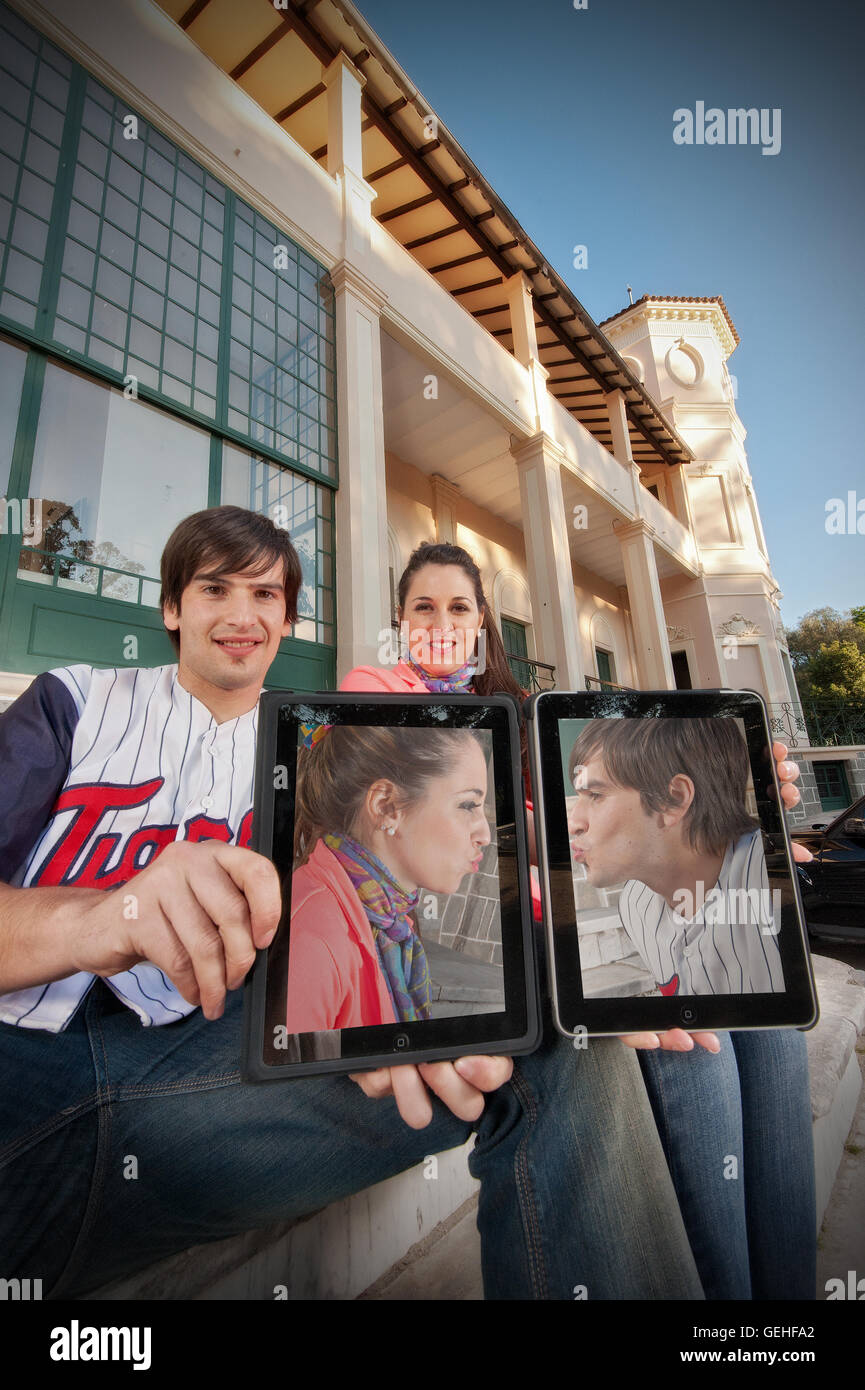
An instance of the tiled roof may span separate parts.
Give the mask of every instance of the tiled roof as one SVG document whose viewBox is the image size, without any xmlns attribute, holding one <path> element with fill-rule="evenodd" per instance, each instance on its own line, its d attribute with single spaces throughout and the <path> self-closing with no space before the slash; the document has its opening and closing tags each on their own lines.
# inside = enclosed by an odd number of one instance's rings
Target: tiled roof
<svg viewBox="0 0 865 1390">
<path fill-rule="evenodd" d="M 602 328 L 606 325 L 611 323 L 638 304 L 672 303 L 693 304 L 715 304 L 719 306 L 738 345 L 740 339 L 733 323 L 722 296 L 683 296 L 671 295 L 661 296 L 645 294 L 632 305 L 628 305 L 613 315 L 599 322 L 598 326 Z"/>
</svg>

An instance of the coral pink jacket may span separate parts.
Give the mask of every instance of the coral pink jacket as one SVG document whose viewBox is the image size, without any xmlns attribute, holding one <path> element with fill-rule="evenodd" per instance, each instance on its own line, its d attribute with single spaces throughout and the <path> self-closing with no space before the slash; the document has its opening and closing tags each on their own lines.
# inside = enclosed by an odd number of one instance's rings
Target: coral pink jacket
<svg viewBox="0 0 865 1390">
<path fill-rule="evenodd" d="M 349 672 L 340 684 L 340 690 L 349 691 L 395 693 L 427 693 L 427 687 L 414 670 L 405 662 L 399 662 L 392 669 L 366 666 L 358 667 Z"/>
<path fill-rule="evenodd" d="M 396 1020 L 369 922 L 355 888 L 334 854 L 319 839 L 308 861 L 293 875 L 286 1021 L 289 1032 L 293 1033 L 391 1023 Z"/>
</svg>

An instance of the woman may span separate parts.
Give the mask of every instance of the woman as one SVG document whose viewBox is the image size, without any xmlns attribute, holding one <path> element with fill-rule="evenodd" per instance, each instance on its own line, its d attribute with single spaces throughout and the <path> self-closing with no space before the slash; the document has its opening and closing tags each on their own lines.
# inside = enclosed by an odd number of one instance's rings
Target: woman
<svg viewBox="0 0 865 1390">
<path fill-rule="evenodd" d="M 713 1035 L 671 1030 L 666 1033 L 633 1035 L 622 1040 L 640 1051 L 641 1068 L 705 1296 L 714 1299 L 813 1298 L 816 1256 L 813 1153 L 805 1037 L 793 1030 Z M 423 544 L 413 552 L 398 587 L 400 623 L 409 623 L 409 655 L 391 670 L 366 667 L 353 669 L 340 685 L 345 690 L 490 692 L 500 689 L 521 693 L 507 668 L 503 648 L 485 598 L 479 570 L 465 550 L 449 544 Z M 774 745 L 785 804 L 795 805 L 800 796 L 789 784 L 798 774 L 795 764 L 783 763 L 787 749 Z M 696 1054 L 687 1060 L 670 1053 L 692 1051 Z M 383 1094 L 359 1077 L 369 1094 Z M 485 637 L 485 661 L 481 660 L 480 634 Z M 623 1150 L 619 1161 L 628 1165 L 631 1155 Z"/>
<path fill-rule="evenodd" d="M 297 806 L 286 1023 L 291 1034 L 430 1018 L 430 979 L 425 950 L 413 918 L 420 886 L 440 894 L 454 893 L 466 875 L 477 872 L 491 832 L 484 813 L 488 768 L 480 738 L 470 730 L 397 729 L 337 725 L 308 731 L 298 757 Z"/>
</svg>

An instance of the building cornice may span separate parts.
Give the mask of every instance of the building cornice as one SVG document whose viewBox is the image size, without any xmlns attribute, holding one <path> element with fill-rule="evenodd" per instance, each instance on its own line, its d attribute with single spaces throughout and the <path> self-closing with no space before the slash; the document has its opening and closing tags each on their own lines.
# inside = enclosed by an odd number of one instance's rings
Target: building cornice
<svg viewBox="0 0 865 1390">
<path fill-rule="evenodd" d="M 641 323 L 662 332 L 668 331 L 671 335 L 685 327 L 702 334 L 713 333 L 718 339 L 725 361 L 734 350 L 739 338 L 721 297 L 713 298 L 656 297 L 643 296 L 638 302 L 602 324 L 604 331 L 615 346 L 627 347 L 639 336 L 632 331 Z"/>
</svg>

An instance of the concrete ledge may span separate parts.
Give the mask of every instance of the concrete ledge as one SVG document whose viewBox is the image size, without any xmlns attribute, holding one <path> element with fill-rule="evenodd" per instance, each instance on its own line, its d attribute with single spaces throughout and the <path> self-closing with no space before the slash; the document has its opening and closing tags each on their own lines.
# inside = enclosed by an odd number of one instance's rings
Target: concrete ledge
<svg viewBox="0 0 865 1390">
<path fill-rule="evenodd" d="M 425 1177 L 423 1164 L 298 1222 L 289 1223 L 192 1249 L 90 1295 L 91 1299 L 263 1299 L 318 1300 L 402 1297 L 453 1297 L 447 1262 L 460 1228 L 474 1221 L 471 1204 L 479 1186 L 469 1175 L 466 1162 L 473 1140 L 467 1145 L 437 1157 L 437 1178 Z M 816 1163 L 818 1230 L 831 1193 L 862 1086 L 855 1045 L 865 1025 L 865 973 L 827 957 L 812 957 L 822 1015 L 816 1028 L 807 1034 Z M 434 1245 L 435 1259 L 412 1271 Z M 467 1243 L 474 1261 L 477 1247 L 472 1234 Z M 469 1278 L 464 1268 L 458 1277 Z"/>
<path fill-rule="evenodd" d="M 815 1150 L 818 1230 L 821 1224 L 843 1155 L 844 1145 L 852 1123 L 862 1085 L 861 1075 L 855 1051 L 857 1039 L 865 1026 L 865 972 L 830 958 L 814 954 L 812 958 L 821 1014 L 817 1026 L 807 1034 Z"/>
<path fill-rule="evenodd" d="M 354 1299 L 401 1260 L 405 1253 L 477 1193 L 480 1185 L 468 1174 L 467 1159 L 475 1141 L 470 1140 L 466 1145 L 436 1157 L 435 1177 L 423 1175 L 428 1164 L 419 1165 L 298 1222 L 289 1222 L 211 1244 L 200 1245 L 89 1295 L 89 1299 L 196 1299 L 273 1300 L 277 1295 L 292 1300 Z"/>
</svg>

